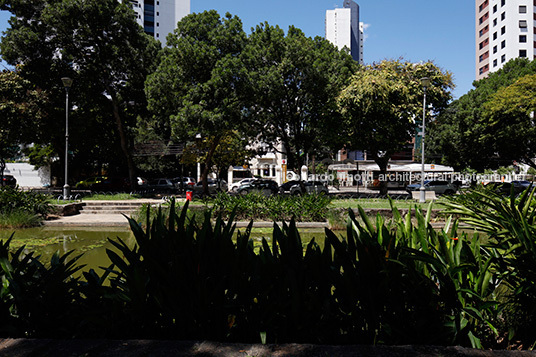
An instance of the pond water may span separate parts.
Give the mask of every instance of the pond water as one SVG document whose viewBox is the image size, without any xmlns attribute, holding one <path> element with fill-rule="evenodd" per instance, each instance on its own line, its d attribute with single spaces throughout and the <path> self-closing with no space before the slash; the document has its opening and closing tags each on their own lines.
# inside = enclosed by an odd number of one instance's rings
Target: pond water
<svg viewBox="0 0 536 357">
<path fill-rule="evenodd" d="M 106 249 L 111 249 L 114 247 L 109 243 L 108 238 L 115 239 L 119 238 L 130 244 L 134 244 L 134 238 L 131 232 L 128 228 L 115 228 L 111 227 L 101 228 L 77 228 L 61 229 L 54 227 L 42 227 L 37 228 L 10 230 L 0 230 L 0 239 L 6 240 L 13 234 L 13 240 L 11 244 L 13 250 L 25 245 L 25 253 L 33 252 L 37 255 L 41 255 L 41 262 L 45 263 L 49 262 L 53 254 L 58 251 L 63 254 L 74 249 L 73 255 L 84 253 L 78 262 L 87 266 L 83 270 L 95 269 L 109 266 L 110 262 L 106 254 Z"/>
<path fill-rule="evenodd" d="M 130 229 L 119 227 L 87 228 L 71 228 L 42 227 L 37 228 L 10 230 L 0 230 L 0 240 L 6 240 L 14 233 L 11 249 L 17 249 L 25 244 L 25 253 L 33 252 L 37 255 L 41 255 L 41 262 L 48 263 L 53 254 L 58 251 L 62 254 L 74 250 L 73 255 L 84 253 L 78 262 L 85 265 L 82 271 L 87 271 L 93 267 L 99 274 L 103 271 L 98 267 L 108 267 L 111 263 L 106 253 L 106 249 L 117 250 L 107 239 L 117 240 L 118 237 L 132 247 L 136 242 Z M 304 245 L 310 242 L 313 237 L 319 245 L 323 245 L 324 230 L 308 230 L 302 229 L 300 233 Z M 261 229 L 252 231 L 251 238 L 260 245 L 262 238 L 266 237 L 270 243 L 272 234 L 270 229 Z"/>
</svg>

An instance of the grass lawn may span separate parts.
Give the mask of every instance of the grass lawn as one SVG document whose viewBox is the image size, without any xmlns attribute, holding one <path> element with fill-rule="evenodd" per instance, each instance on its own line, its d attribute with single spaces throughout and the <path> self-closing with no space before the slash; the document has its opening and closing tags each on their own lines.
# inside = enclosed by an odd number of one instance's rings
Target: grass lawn
<svg viewBox="0 0 536 357">
<path fill-rule="evenodd" d="M 388 199 L 379 198 L 377 199 L 336 199 L 332 201 L 329 207 L 332 208 L 357 208 L 359 205 L 365 209 L 390 209 L 390 204 Z M 425 209 L 428 207 L 429 203 L 422 204 L 416 201 L 412 200 L 395 200 L 394 203 L 395 207 L 402 209 L 407 209 L 417 207 L 422 207 Z M 440 198 L 434 202 L 432 208 L 440 209 L 445 207 L 441 204 L 445 200 Z"/>
</svg>

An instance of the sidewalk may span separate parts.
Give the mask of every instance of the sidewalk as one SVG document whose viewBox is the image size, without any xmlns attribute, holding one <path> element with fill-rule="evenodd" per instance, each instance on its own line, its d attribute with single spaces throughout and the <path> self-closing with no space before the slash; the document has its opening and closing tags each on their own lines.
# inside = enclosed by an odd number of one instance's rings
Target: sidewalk
<svg viewBox="0 0 536 357">
<path fill-rule="evenodd" d="M 129 226 L 127 218 L 121 214 L 76 214 L 78 215 L 66 216 L 61 216 L 57 219 L 44 221 L 43 224 L 47 227 L 97 227 L 124 227 L 128 228 Z"/>
<path fill-rule="evenodd" d="M 0 339 L 0 355 L 8 357 L 38 356 L 43 357 L 54 357 L 58 356 L 69 357 L 85 356 L 98 357 L 143 357 L 147 356 L 160 357 L 176 356 L 189 357 L 259 357 L 263 356 L 280 357 L 357 357 L 377 357 L 381 356 L 400 357 L 498 357 L 536 356 L 534 352 L 530 351 L 480 350 L 455 346 L 446 347 L 409 345 L 403 346 L 369 346 L 347 345 L 336 346 L 332 345 L 292 344 L 273 345 L 216 343 L 208 341 L 130 340 L 81 340 L 23 339 Z"/>
</svg>

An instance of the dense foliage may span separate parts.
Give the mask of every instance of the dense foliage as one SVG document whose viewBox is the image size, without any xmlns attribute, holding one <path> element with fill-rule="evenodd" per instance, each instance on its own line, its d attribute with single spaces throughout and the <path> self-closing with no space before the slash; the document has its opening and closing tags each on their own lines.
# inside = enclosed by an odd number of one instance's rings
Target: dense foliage
<svg viewBox="0 0 536 357">
<path fill-rule="evenodd" d="M 320 194 L 321 195 L 310 194 L 312 195 L 294 196 L 272 195 L 268 196 L 251 193 L 247 195 L 231 195 L 224 193 L 219 193 L 213 201 L 214 214 L 229 217 L 233 211 L 236 218 L 244 220 L 254 220 L 283 221 L 287 221 L 293 218 L 297 221 L 306 221 L 313 222 L 324 221 L 328 210 L 328 207 L 332 200 L 329 196 Z"/>
<path fill-rule="evenodd" d="M 514 160 L 533 166 L 534 149 L 530 142 L 534 142 L 534 126 L 531 112 L 535 110 L 531 85 L 532 77 L 536 72 L 536 61 L 530 61 L 525 58 L 517 58 L 506 63 L 502 68 L 483 79 L 474 82 L 475 88 L 451 103 L 448 108 L 431 123 L 427 143 L 426 157 L 434 157 L 436 161 L 453 166 L 458 171 L 469 167 L 481 172 L 488 168 L 495 169 L 500 166 L 510 166 Z M 516 107 L 521 103 L 521 108 Z"/>
<path fill-rule="evenodd" d="M 5 187 L 0 187 L 0 214 L 7 213 L 17 210 L 21 210 L 38 215 L 45 215 L 50 212 L 51 207 L 46 196 L 41 194 L 30 191 L 24 191 L 17 188 Z"/>
<path fill-rule="evenodd" d="M 53 152 L 41 151 L 42 154 L 63 158 L 65 121 L 57 119 L 65 117 L 65 92 L 60 78 L 67 76 L 73 78 L 73 85 L 69 92 L 70 101 L 73 105 L 70 121 L 70 148 L 73 152 L 72 173 L 90 173 L 106 167 L 109 172 L 118 171 L 124 174 L 128 170 L 132 182 L 136 182 L 132 154 L 132 129 L 135 125 L 137 116 L 143 116 L 146 111 L 144 84 L 147 74 L 151 72 L 158 57 L 159 44 L 142 30 L 136 21 L 135 12 L 124 1 L 110 0 L 91 1 L 77 0 L 35 0 L 30 2 L 15 0 L 0 0 L 0 9 L 11 12 L 10 26 L 2 36 L 0 47 L 3 59 L 12 66 L 18 66 L 17 74 L 48 94 L 47 103 L 40 108 L 48 115 L 34 119 L 34 136 L 28 136 L 29 143 L 35 142 L 37 151 L 44 147 L 52 148 Z"/>
<path fill-rule="evenodd" d="M 292 342 L 374 344 L 425 344 L 497 347 L 497 339 L 521 341 L 526 348 L 534 343 L 534 313 L 531 307 L 535 306 L 534 239 L 536 211 L 531 204 L 532 195 L 525 194 L 518 201 L 483 191 L 475 193 L 463 203 L 451 202 L 449 211 L 458 215 L 466 222 L 488 233 L 490 242 L 484 246 L 478 236 L 468 237 L 449 218 L 443 230 L 433 229 L 427 216 L 420 209 L 404 217 L 394 208 L 391 224 L 379 216 L 372 222 L 360 208 L 358 218 L 350 211 L 345 240 L 327 229 L 323 249 L 313 240 L 304 249 L 294 220 L 282 227 L 275 225 L 271 244 L 265 238 L 258 252 L 249 238 L 251 227 L 236 233 L 233 212 L 227 225 L 220 217 L 213 223 L 209 211 L 201 222 L 187 218 L 187 204 L 179 214 L 172 205 L 168 216 L 161 213 L 143 229 L 135 220 L 129 221 L 137 243 L 133 248 L 121 241 L 111 241 L 116 249 L 106 251 L 113 263 L 102 275 L 92 270 L 83 273 L 84 279 L 73 278 L 77 257 L 55 255 L 49 264 L 43 266 L 33 254 L 23 255 L 23 248 L 10 253 L 9 241 L 0 245 L 0 316 L 1 336 L 208 339 L 223 341 L 258 342 L 265 337 L 267 342 Z"/>
<path fill-rule="evenodd" d="M 41 108 L 46 100 L 46 94 L 34 87 L 29 81 L 25 80 L 15 71 L 9 71 L 5 70 L 0 73 L 0 116 L 2 119 L 0 126 L 0 176 L 4 175 L 5 163 L 6 159 L 13 159 L 20 155 L 20 144 L 28 143 L 36 139 L 36 132 L 45 114 Z"/>
<path fill-rule="evenodd" d="M 427 90 L 427 103 L 432 109 L 426 114 L 436 113 L 445 108 L 451 97 L 450 90 L 453 86 L 451 73 L 442 70 L 431 62 L 417 64 L 398 60 L 394 61 L 385 60 L 379 63 L 359 68 L 352 78 L 349 85 L 343 89 L 338 98 L 339 109 L 342 114 L 344 124 L 341 128 L 341 134 L 344 138 L 344 143 L 350 149 L 366 150 L 368 157 L 372 159 L 378 164 L 381 174 L 385 174 L 388 163 L 392 155 L 400 151 L 414 138 L 419 120 L 423 115 L 423 88 L 420 80 L 424 77 L 430 78 L 431 84 Z M 387 193 L 386 182 L 382 180 L 380 188 L 382 195 Z"/>
</svg>

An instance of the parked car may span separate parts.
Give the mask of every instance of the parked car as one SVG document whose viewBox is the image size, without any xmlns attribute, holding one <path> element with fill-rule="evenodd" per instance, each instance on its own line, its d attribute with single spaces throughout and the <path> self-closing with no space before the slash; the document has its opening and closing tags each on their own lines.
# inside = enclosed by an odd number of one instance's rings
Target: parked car
<svg viewBox="0 0 536 357">
<path fill-rule="evenodd" d="M 91 177 L 77 182 L 74 187 L 77 189 L 87 189 L 91 188 L 92 185 L 99 183 L 107 179 L 107 177 L 105 176 L 94 176 L 96 177 Z"/>
<path fill-rule="evenodd" d="M 227 182 L 223 180 L 217 180 L 208 178 L 207 181 L 209 194 L 214 194 L 218 192 L 223 192 L 227 191 Z M 204 194 L 203 189 L 203 181 L 199 181 L 193 186 L 193 190 L 196 195 L 202 195 Z"/>
<path fill-rule="evenodd" d="M 128 192 L 131 190 L 130 183 L 128 178 L 120 177 L 109 177 L 104 180 L 100 182 L 91 185 L 90 187 L 91 191 L 98 192 Z"/>
<path fill-rule="evenodd" d="M 148 184 L 148 180 L 142 177 L 137 177 L 137 183 L 138 187 L 146 187 Z"/>
<path fill-rule="evenodd" d="M 457 192 L 459 188 L 456 184 L 448 181 L 432 180 L 425 180 L 424 183 L 425 191 L 433 191 L 437 194 L 453 194 Z M 411 184 L 406 186 L 406 191 L 411 194 L 411 192 L 420 190 L 421 184 L 416 182 L 415 184 Z"/>
<path fill-rule="evenodd" d="M 1 178 L 0 186 L 3 186 L 16 187 L 17 183 L 17 181 L 14 176 L 10 175 L 2 175 L 4 176 L 0 176 Z"/>
<path fill-rule="evenodd" d="M 246 178 L 236 182 L 232 183 L 229 187 L 229 191 L 236 192 L 240 186 L 244 185 L 251 182 L 255 180 L 255 178 Z"/>
<path fill-rule="evenodd" d="M 165 178 L 159 178 L 155 179 L 150 179 L 146 187 L 149 190 L 158 193 L 174 193 L 178 192 L 179 188 L 179 186 L 174 183 L 171 179 Z"/>
<path fill-rule="evenodd" d="M 319 181 L 301 181 L 297 184 L 293 185 L 290 189 L 290 195 L 315 194 L 328 194 L 329 190 L 323 182 Z"/>
<path fill-rule="evenodd" d="M 195 179 L 191 177 L 176 177 L 172 179 L 172 181 L 175 185 L 179 191 L 183 192 L 187 190 L 192 190 L 193 192 L 193 189 L 196 183 Z"/>
<path fill-rule="evenodd" d="M 290 194 L 290 188 L 294 186 L 300 184 L 301 181 L 297 180 L 291 180 L 282 184 L 279 188 L 279 192 L 282 194 Z"/>
<path fill-rule="evenodd" d="M 262 179 L 256 179 L 240 186 L 237 190 L 238 193 L 244 195 L 250 193 L 259 193 L 268 196 L 273 194 L 277 194 L 279 191 L 278 183 L 272 180 Z"/>
<path fill-rule="evenodd" d="M 527 181 L 512 181 L 510 182 L 492 182 L 487 184 L 486 187 L 493 188 L 496 192 L 507 195 L 510 195 L 513 186 L 514 194 L 516 195 L 521 193 L 525 190 L 531 187 L 531 182 Z"/>
</svg>

